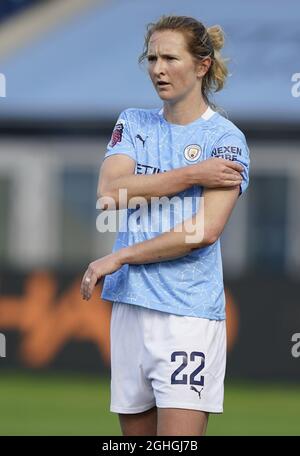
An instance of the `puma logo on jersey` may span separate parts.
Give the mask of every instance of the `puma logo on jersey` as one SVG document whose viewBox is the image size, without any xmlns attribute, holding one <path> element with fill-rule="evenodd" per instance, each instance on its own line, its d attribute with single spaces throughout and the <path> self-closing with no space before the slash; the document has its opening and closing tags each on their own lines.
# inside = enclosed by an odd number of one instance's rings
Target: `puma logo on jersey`
<svg viewBox="0 0 300 456">
<path fill-rule="evenodd" d="M 143 144 L 143 148 L 145 144 L 145 142 L 146 140 L 148 136 L 147 135 L 145 139 L 144 139 L 140 136 L 142 135 L 137 134 L 139 135 L 136 135 L 136 138 L 140 140 Z"/>
<path fill-rule="evenodd" d="M 198 393 L 199 397 L 200 400 L 201 398 L 201 393 L 203 389 L 202 387 L 200 391 L 198 391 L 194 386 L 190 386 L 190 389 Z"/>
</svg>

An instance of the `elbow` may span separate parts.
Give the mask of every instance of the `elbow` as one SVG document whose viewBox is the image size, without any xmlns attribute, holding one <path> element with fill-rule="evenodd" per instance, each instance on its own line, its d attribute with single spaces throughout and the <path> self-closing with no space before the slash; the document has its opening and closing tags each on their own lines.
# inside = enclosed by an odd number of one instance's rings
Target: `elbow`
<svg viewBox="0 0 300 456">
<path fill-rule="evenodd" d="M 206 238 L 205 241 L 205 245 L 208 246 L 213 245 L 219 238 L 220 237 L 214 234 L 212 234 Z"/>
<path fill-rule="evenodd" d="M 112 186 L 107 184 L 109 183 L 108 182 L 104 182 L 103 180 L 98 183 L 97 193 L 97 197 L 98 199 L 108 197 L 110 197 L 112 193 Z"/>
<path fill-rule="evenodd" d="M 202 243 L 203 243 L 204 246 L 208 246 L 212 245 L 219 239 L 220 235 L 220 234 L 217 230 L 213 229 L 208 229 L 204 234 Z"/>
<path fill-rule="evenodd" d="M 112 188 L 101 186 L 99 186 L 97 190 L 98 208 L 102 210 L 115 209 L 116 209 L 118 205 L 117 192 L 115 192 Z"/>
<path fill-rule="evenodd" d="M 215 231 L 211 230 L 207 230 L 203 232 L 203 233 L 195 235 L 195 234 L 190 238 L 188 242 L 193 245 L 191 246 L 191 250 L 195 250 L 210 246 L 214 244 L 219 238 L 220 234 Z"/>
<path fill-rule="evenodd" d="M 112 191 L 110 189 L 106 188 L 101 188 L 101 187 L 97 189 L 97 198 L 99 199 L 106 198 L 110 198 L 114 196 Z"/>
</svg>

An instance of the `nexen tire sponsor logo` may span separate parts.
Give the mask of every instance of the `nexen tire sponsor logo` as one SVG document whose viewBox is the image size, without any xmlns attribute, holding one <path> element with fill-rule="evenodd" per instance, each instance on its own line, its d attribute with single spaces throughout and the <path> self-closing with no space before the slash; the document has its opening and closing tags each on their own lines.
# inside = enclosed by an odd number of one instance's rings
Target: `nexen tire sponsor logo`
<svg viewBox="0 0 300 456">
<path fill-rule="evenodd" d="M 223 147 L 214 148 L 211 155 L 213 157 L 220 157 L 225 159 L 234 161 L 237 160 L 237 157 L 242 155 L 242 149 L 236 146 L 221 146 Z"/>
</svg>

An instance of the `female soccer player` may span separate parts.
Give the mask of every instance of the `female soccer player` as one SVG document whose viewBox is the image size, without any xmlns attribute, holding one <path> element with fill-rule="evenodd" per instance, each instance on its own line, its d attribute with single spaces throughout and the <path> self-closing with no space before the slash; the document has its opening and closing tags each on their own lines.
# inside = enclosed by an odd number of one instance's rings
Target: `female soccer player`
<svg viewBox="0 0 300 456">
<path fill-rule="evenodd" d="M 239 196 L 248 186 L 249 153 L 244 135 L 233 123 L 218 113 L 209 98 L 209 92 L 222 89 L 227 73 L 226 65 L 220 54 L 224 39 L 222 29 L 218 26 L 207 28 L 196 19 L 183 16 L 162 16 L 157 23 L 148 25 L 144 49 L 140 62 L 147 58 L 149 76 L 163 104 L 161 109 L 127 109 L 121 113 L 114 129 L 100 173 L 98 196 L 105 196 L 115 200 L 117 208 L 124 207 L 120 191 L 125 189 L 126 206 L 136 196 L 141 206 L 127 209 L 126 227 L 119 230 L 113 253 L 90 263 L 81 283 L 81 293 L 84 299 L 89 299 L 97 282 L 105 276 L 102 297 L 113 302 L 111 325 L 111 411 L 118 413 L 123 435 L 205 435 L 209 413 L 221 413 L 223 409 L 223 394 L 226 357 L 225 305 L 220 244 L 220 236 Z"/>
</svg>

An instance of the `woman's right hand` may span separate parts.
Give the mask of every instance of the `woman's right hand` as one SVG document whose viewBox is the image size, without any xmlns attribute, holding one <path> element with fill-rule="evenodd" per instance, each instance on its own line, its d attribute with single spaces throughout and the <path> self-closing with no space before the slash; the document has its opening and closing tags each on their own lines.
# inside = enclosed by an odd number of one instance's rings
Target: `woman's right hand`
<svg viewBox="0 0 300 456">
<path fill-rule="evenodd" d="M 194 165 L 190 165 L 193 170 L 193 180 L 195 185 L 200 185 L 207 188 L 230 187 L 237 186 L 242 183 L 242 178 L 241 174 L 244 169 L 242 165 L 235 161 L 223 159 L 224 158 L 213 157 L 215 158 L 210 158 Z"/>
</svg>

